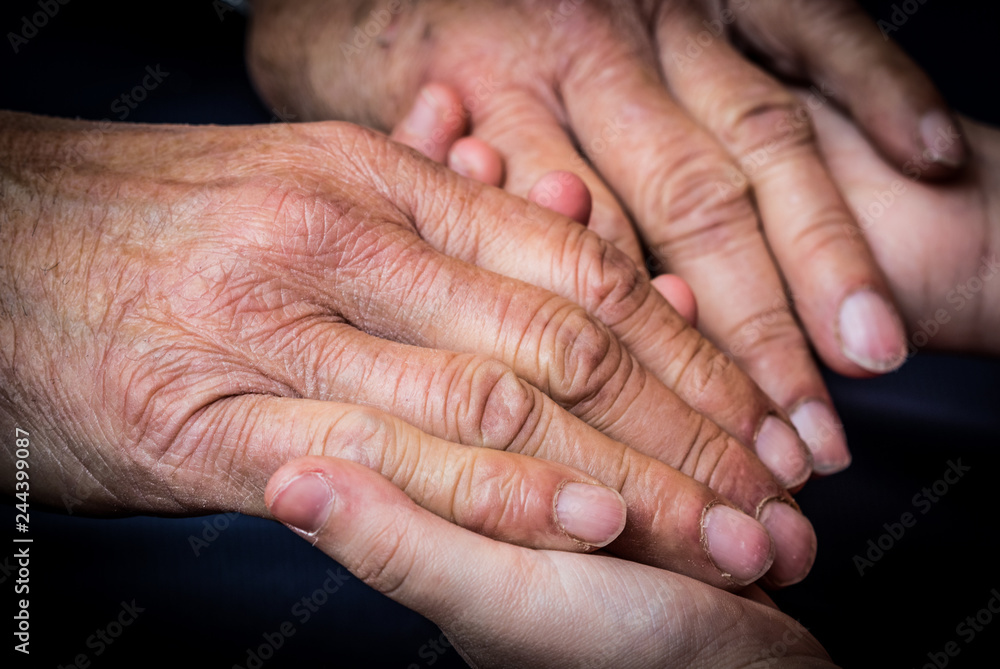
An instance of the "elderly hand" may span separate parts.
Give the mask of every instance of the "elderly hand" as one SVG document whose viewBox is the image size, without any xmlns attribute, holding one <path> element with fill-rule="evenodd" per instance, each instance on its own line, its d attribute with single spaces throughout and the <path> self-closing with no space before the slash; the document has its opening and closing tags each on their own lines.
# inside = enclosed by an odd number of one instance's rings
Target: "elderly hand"
<svg viewBox="0 0 1000 669">
<path fill-rule="evenodd" d="M 658 263 L 687 280 L 699 298 L 701 327 L 730 358 L 739 362 L 790 415 L 807 442 L 815 446 L 816 471 L 827 474 L 848 466 L 850 456 L 802 327 L 823 359 L 840 374 L 862 375 L 892 370 L 904 360 L 905 336 L 890 289 L 862 237 L 844 233 L 854 222 L 817 153 L 809 115 L 833 99 L 844 105 L 894 163 L 927 176 L 946 175 L 965 160 L 964 147 L 939 96 L 927 80 L 851 0 L 709 2 L 705 0 L 496 2 L 325 2 L 321 0 L 257 0 L 250 38 L 250 67 L 260 90 L 277 106 L 294 109 L 306 119 L 346 118 L 386 129 L 397 125 L 424 82 L 439 81 L 454 88 L 471 115 L 472 134 L 494 145 L 506 158 L 506 189 L 524 197 L 543 175 L 559 169 L 579 173 L 594 196 L 590 227 L 641 263 L 641 251 L 630 218 Z M 778 73 L 816 83 L 807 105 L 733 46 L 746 45 Z M 425 96 L 407 134 L 422 135 L 446 101 Z M 420 150 L 432 156 L 440 138 L 432 137 Z M 462 114 L 452 115 L 453 126 L 465 122 Z"/>
<path fill-rule="evenodd" d="M 271 473 L 294 456 L 319 453 L 357 461 L 385 475 L 428 510 L 492 537 L 536 547 L 589 551 L 618 537 L 609 550 L 732 589 L 767 572 L 776 585 L 797 581 L 808 572 L 815 554 L 815 535 L 784 489 L 809 475 L 808 453 L 767 397 L 671 309 L 627 257 L 578 224 L 487 186 L 470 182 L 373 132 L 347 124 L 221 128 L 87 124 L 4 113 L 0 127 L 3 180 L 0 275 L 3 427 L 31 429 L 48 445 L 33 461 L 32 494 L 56 506 L 65 492 L 83 499 L 90 512 L 202 513 L 227 509 L 266 515 L 260 493 Z M 755 448 L 782 475 L 779 482 L 739 439 Z"/>
</svg>

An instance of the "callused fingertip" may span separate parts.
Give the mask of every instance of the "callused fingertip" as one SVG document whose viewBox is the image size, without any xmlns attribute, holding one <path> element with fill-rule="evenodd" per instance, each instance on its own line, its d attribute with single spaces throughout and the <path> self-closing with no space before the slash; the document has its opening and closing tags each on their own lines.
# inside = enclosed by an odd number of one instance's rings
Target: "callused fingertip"
<svg viewBox="0 0 1000 669">
<path fill-rule="evenodd" d="M 740 511 L 714 501 L 706 507 L 702 517 L 702 542 L 710 560 L 720 571 L 723 577 L 737 586 L 744 586 L 757 580 L 769 570 L 774 559 L 774 545 L 770 535 L 763 525 Z"/>
<path fill-rule="evenodd" d="M 790 417 L 799 434 L 810 450 L 813 456 L 813 472 L 820 475 L 830 475 L 844 470 L 851 464 L 851 458 L 842 424 L 837 419 L 834 412 L 827 402 L 817 399 L 810 399 L 801 402 L 791 413 Z"/>
<path fill-rule="evenodd" d="M 627 509 L 624 499 L 618 492 L 604 486 L 575 482 L 567 482 L 557 492 L 554 502 L 554 508 L 559 526 L 572 538 L 583 543 L 597 548 L 605 546 L 617 538 L 625 526 Z"/>
<path fill-rule="evenodd" d="M 768 415 L 763 420 L 757 432 L 755 440 L 755 450 L 759 459 L 774 475 L 780 484 L 787 488 L 794 488 L 804 484 L 811 474 L 813 462 L 811 454 L 794 429 L 784 421 L 773 415 Z"/>
<path fill-rule="evenodd" d="M 957 169 L 963 166 L 968 158 L 968 153 L 960 133 L 958 124 L 951 115 L 940 109 L 930 111 L 924 115 L 919 124 L 919 129 L 921 141 L 924 145 L 925 155 L 929 160 L 949 169 Z"/>
<path fill-rule="evenodd" d="M 814 529 L 808 519 L 783 499 L 773 498 L 759 506 L 758 519 L 767 529 L 775 544 L 775 556 L 771 568 L 766 575 L 765 580 L 770 586 L 778 588 L 788 586 L 803 580 L 810 571 L 815 560 L 817 549 L 817 540 Z"/>
<path fill-rule="evenodd" d="M 287 480 L 277 482 L 274 493 L 269 496 L 268 508 L 276 519 L 305 534 L 313 534 L 324 525 L 331 512 L 335 499 L 334 491 L 327 480 L 318 472 L 305 472 L 293 475 Z"/>
<path fill-rule="evenodd" d="M 883 296 L 869 288 L 862 288 L 846 297 L 841 304 L 838 314 L 836 332 L 843 354 L 852 362 L 870 372 L 883 373 L 897 369 L 905 362 L 907 349 L 906 332 L 898 313 Z"/>
</svg>

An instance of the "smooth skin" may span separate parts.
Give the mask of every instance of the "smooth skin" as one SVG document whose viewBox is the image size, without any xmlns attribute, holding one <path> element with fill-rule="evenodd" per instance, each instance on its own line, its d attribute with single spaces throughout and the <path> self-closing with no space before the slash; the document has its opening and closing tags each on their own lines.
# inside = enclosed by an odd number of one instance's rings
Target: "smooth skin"
<svg viewBox="0 0 1000 669">
<path fill-rule="evenodd" d="M 248 52 L 250 70 L 263 96 L 309 120 L 343 118 L 385 130 L 398 126 L 421 86 L 435 80 L 454 88 L 466 112 L 452 115 L 453 126 L 470 121 L 472 134 L 494 146 L 505 159 L 505 189 L 524 198 L 544 175 L 558 170 L 579 174 L 594 198 L 589 226 L 642 265 L 641 242 L 653 253 L 655 275 L 669 271 L 685 279 L 699 297 L 701 328 L 731 360 L 736 360 L 789 415 L 814 451 L 816 472 L 827 475 L 850 463 L 846 441 L 813 358 L 810 343 L 829 366 L 841 374 L 865 376 L 893 370 L 905 360 L 905 333 L 889 286 L 863 238 L 850 232 L 856 222 L 817 152 L 810 115 L 835 101 L 843 105 L 884 155 L 903 170 L 920 159 L 924 178 L 948 176 L 964 163 L 967 151 L 945 104 L 927 79 L 851 0 L 670 0 L 467 2 L 444 0 L 386 5 L 359 0 L 331 3 L 320 0 L 255 0 Z M 412 117 L 411 132 L 430 138 L 419 150 L 429 154 L 445 139 L 425 132 L 434 108 L 450 102 L 423 94 L 425 111 Z M 777 75 L 814 83 L 812 98 L 803 105 Z M 747 51 L 769 65 L 767 71 L 748 60 Z"/>
</svg>

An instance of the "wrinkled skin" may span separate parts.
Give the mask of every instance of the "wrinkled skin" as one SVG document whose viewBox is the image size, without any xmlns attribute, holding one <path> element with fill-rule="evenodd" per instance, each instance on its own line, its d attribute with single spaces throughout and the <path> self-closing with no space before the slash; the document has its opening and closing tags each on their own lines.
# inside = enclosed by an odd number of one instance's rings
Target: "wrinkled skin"
<svg viewBox="0 0 1000 669">
<path fill-rule="evenodd" d="M 865 376 L 892 370 L 904 361 L 905 335 L 892 294 L 863 237 L 850 233 L 855 221 L 818 154 L 809 115 L 835 101 L 843 104 L 892 163 L 927 179 L 949 175 L 966 160 L 966 150 L 946 107 L 930 82 L 852 1 L 846 0 L 616 0 L 533 0 L 478 2 L 435 0 L 391 4 L 359 0 L 331 3 L 320 0 L 256 0 L 248 50 L 250 70 L 260 91 L 276 106 L 308 120 L 344 118 L 386 130 L 399 124 L 421 85 L 435 80 L 453 88 L 465 110 L 450 115 L 452 127 L 469 123 L 474 136 L 494 146 L 506 161 L 505 189 L 524 197 L 543 175 L 561 169 L 579 174 L 594 197 L 589 226 L 642 264 L 640 239 L 654 256 L 653 272 L 671 271 L 687 281 L 699 297 L 701 329 L 787 411 L 814 453 L 816 472 L 829 475 L 851 462 L 843 432 L 812 356 L 810 343 L 829 366 L 844 375 Z M 432 110 L 416 116 L 403 135 L 424 135 L 420 150 L 429 156 L 441 150 L 449 135 L 424 133 Z M 814 91 L 803 105 L 777 76 L 812 82 Z M 766 71 L 751 62 L 737 46 L 744 47 L 769 65 Z M 430 95 L 423 103 L 428 110 L 450 104 Z"/>
<path fill-rule="evenodd" d="M 33 462 L 32 492 L 40 502 L 94 512 L 198 513 L 227 510 L 266 515 L 261 493 L 270 474 L 295 455 L 324 454 L 354 460 L 381 472 L 427 509 L 484 534 L 524 545 L 582 551 L 605 545 L 623 530 L 625 506 L 631 522 L 608 550 L 732 589 L 767 574 L 776 586 L 804 578 L 815 555 L 815 535 L 780 483 L 736 436 L 752 445 L 757 425 L 783 423 L 779 408 L 674 311 L 627 257 L 575 222 L 459 176 L 378 134 L 347 124 L 222 128 L 101 126 L 4 113 L 2 126 L 3 210 L 2 428 L 29 427 L 46 447 Z M 608 485 L 599 534 L 574 534 L 557 511 L 557 497 L 569 482 Z M 796 440 L 799 482 L 809 475 L 808 451 Z M 721 525 L 717 505 L 741 509 Z M 598 514 L 586 506 L 566 511 L 584 518 Z"/>
<path fill-rule="evenodd" d="M 473 667 L 664 667 L 833 667 L 817 642 L 799 624 L 769 607 L 767 597 L 751 588 L 740 598 L 666 572 L 599 556 L 584 557 L 498 545 L 447 524 L 419 510 L 386 483 L 347 463 L 333 459 L 309 458 L 293 461 L 274 475 L 266 494 L 275 516 L 375 588 L 436 621 Z M 898 297 L 909 327 L 916 333 L 944 310 L 948 319 L 929 340 L 911 338 L 911 349 L 924 347 L 1000 355 L 1000 132 L 963 120 L 963 130 L 977 148 L 968 169 L 958 181 L 937 185 L 902 179 L 847 119 L 829 109 L 816 115 L 820 146 L 834 176 L 854 210 L 865 213 L 864 232 Z M 881 210 L 869 207 L 887 192 L 896 192 L 896 200 Z M 559 206 L 572 211 L 584 198 L 563 196 Z M 310 478 L 305 492 L 292 484 Z"/>
</svg>

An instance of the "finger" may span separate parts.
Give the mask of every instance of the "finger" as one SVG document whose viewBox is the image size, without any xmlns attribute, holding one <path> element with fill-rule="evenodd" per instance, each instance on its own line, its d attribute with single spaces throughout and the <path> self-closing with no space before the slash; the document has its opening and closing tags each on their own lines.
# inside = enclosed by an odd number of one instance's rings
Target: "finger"
<svg viewBox="0 0 1000 669">
<path fill-rule="evenodd" d="M 528 193 L 527 199 L 536 204 L 586 226 L 591 217 L 593 204 L 590 192 L 585 183 L 574 173 L 562 171 L 548 173 L 538 180 Z"/>
<path fill-rule="evenodd" d="M 328 455 L 351 460 L 379 472 L 427 510 L 468 529 L 510 543 L 537 548 L 583 551 L 606 545 L 620 534 L 626 520 L 626 507 L 619 493 L 589 476 L 558 463 L 492 449 L 475 448 L 444 441 L 376 409 L 331 402 L 255 395 L 244 395 L 217 402 L 206 409 L 189 436 L 182 437 L 197 447 L 200 454 L 217 447 L 222 461 L 232 465 L 226 473 L 252 476 L 261 487 L 269 474 L 291 458 L 307 454 Z M 218 493 L 218 476 L 224 472 L 212 472 L 211 480 Z M 247 487 L 246 482 L 235 481 L 241 494 Z M 229 443 L 229 453 L 216 445 Z"/>
<path fill-rule="evenodd" d="M 393 130 L 390 137 L 394 140 L 415 149 L 432 160 L 439 162 L 445 161 L 453 144 L 465 133 L 467 117 L 460 98 L 452 88 L 436 83 L 430 83 L 420 89 L 413 106 L 404 118 Z M 480 165 L 473 163 L 473 170 Z"/>
<path fill-rule="evenodd" d="M 543 285 L 563 281 L 562 290 L 578 292 L 576 305 L 540 288 L 485 274 L 445 257 L 434 263 L 433 275 L 442 280 L 432 299 L 413 299 L 424 307 L 410 315 L 393 312 L 392 328 L 404 323 L 424 346 L 484 354 L 506 362 L 521 376 L 590 424 L 617 439 L 679 468 L 682 458 L 678 445 L 698 443 L 699 419 L 668 425 L 649 422 L 650 411 L 690 413 L 684 402 L 657 379 L 657 372 L 696 401 L 694 407 L 722 420 L 720 424 L 750 443 L 787 488 L 802 483 L 811 471 L 810 456 L 791 428 L 774 414 L 773 404 L 734 365 L 728 364 L 645 283 L 639 285 L 638 270 L 625 256 L 585 230 L 559 227 L 573 224 L 558 218 L 547 228 L 510 222 L 502 231 L 471 221 L 426 235 L 450 237 L 452 248 L 462 248 L 462 237 L 476 239 L 476 258 L 483 267 L 493 267 L 496 246 L 486 242 L 489 235 L 502 236 L 504 271 Z M 458 330 L 445 325 L 473 315 L 480 328 Z M 397 278 L 415 286 L 421 281 L 410 266 L 399 270 Z M 648 369 L 631 355 L 631 350 L 651 352 Z M 601 321 L 613 323 L 627 349 Z M 552 233 L 553 251 L 549 251 L 545 231 Z M 593 318 L 577 304 L 582 304 L 602 320 Z M 670 342 L 673 355 L 664 353 L 665 342 Z M 440 215 L 417 218 L 442 221 Z"/>
<path fill-rule="evenodd" d="M 488 273 L 451 258 L 429 256 L 415 244 L 382 267 L 392 282 L 374 288 L 374 310 L 363 316 L 346 313 L 351 322 L 364 322 L 375 334 L 405 338 L 421 346 L 478 354 L 499 360 L 590 425 L 704 483 L 747 512 L 759 514 L 771 533 L 783 531 L 769 526 L 769 522 L 786 527 L 772 567 L 777 582 L 788 583 L 805 576 L 815 556 L 815 538 L 810 524 L 796 511 L 762 513 L 758 505 L 782 495 L 781 488 L 798 486 L 812 471 L 808 453 L 783 420 L 766 414 L 752 443 L 783 482 L 777 483 L 757 458 L 732 437 L 702 415 L 694 412 L 636 361 L 601 323 L 591 318 L 581 307 L 536 287 Z M 402 294 L 411 308 L 400 310 L 397 304 L 379 304 L 383 296 Z M 451 324 L 465 321 L 476 327 L 455 329 Z M 406 254 L 419 253 L 419 263 Z"/>
<path fill-rule="evenodd" d="M 704 485 L 658 461 L 623 446 L 570 415 L 535 388 L 518 378 L 508 366 L 482 357 L 407 346 L 366 335 L 344 324 L 317 323 L 297 326 L 275 338 L 272 349 L 281 351 L 285 362 L 261 371 L 304 396 L 373 407 L 391 414 L 422 431 L 449 442 L 500 449 L 563 463 L 621 492 L 632 521 L 611 548 L 618 555 L 687 574 L 718 587 L 732 587 L 758 579 L 772 565 L 773 549 L 766 529 L 750 517 L 731 508 L 716 508 L 725 500 Z M 742 494 L 746 502 L 780 494 L 781 490 L 774 486 L 765 491 L 747 487 Z M 269 419 L 268 432 L 277 422 Z"/>
<path fill-rule="evenodd" d="M 969 153 L 959 125 L 944 100 L 924 72 L 890 38 L 899 27 L 885 20 L 877 23 L 854 2 L 847 0 L 789 3 L 772 1 L 748 3 L 744 10 L 735 13 L 736 24 L 758 50 L 783 66 L 784 74 L 817 82 L 820 93 L 833 97 L 845 106 L 879 149 L 909 177 L 935 178 L 950 175 L 967 163 Z"/>
<path fill-rule="evenodd" d="M 759 70 L 723 40 L 716 40 L 696 59 L 682 61 L 664 54 L 663 67 L 674 91 L 696 117 L 709 128 L 738 160 L 754 189 L 769 244 L 795 297 L 796 309 L 821 356 L 838 372 L 856 375 L 889 371 L 905 360 L 906 336 L 886 282 L 818 153 L 808 111 L 787 88 Z M 677 13 L 666 16 L 659 29 L 662 43 L 674 43 L 686 31 L 696 30 L 698 15 Z M 787 407 L 802 397 L 781 397 Z M 819 388 L 810 388 L 815 397 Z"/>
<path fill-rule="evenodd" d="M 604 182 L 582 158 L 564 128 L 546 105 L 528 93 L 516 91 L 494 95 L 489 106 L 477 110 L 473 122 L 473 133 L 498 150 L 503 157 L 507 172 L 505 189 L 512 194 L 525 197 L 545 175 L 555 172 L 576 174 L 584 183 L 592 196 L 592 208 L 588 227 L 623 251 L 641 266 L 643 257 L 639 242 L 630 220 L 615 196 Z"/>
<path fill-rule="evenodd" d="M 687 282 L 675 275 L 664 274 L 652 279 L 651 283 L 657 290 L 686 321 L 694 327 L 697 327 L 697 303 L 693 292 Z"/>
<path fill-rule="evenodd" d="M 585 185 L 575 174 L 564 172 L 554 172 L 544 176 L 529 192 L 528 200 L 585 225 L 590 216 L 591 204 L 590 194 Z M 652 284 L 680 315 L 692 325 L 696 327 L 697 311 L 695 297 L 688 284 L 677 275 L 661 275 L 651 280 Z"/>
<path fill-rule="evenodd" d="M 775 321 L 776 332 L 798 343 L 800 368 L 787 369 L 782 382 L 798 393 L 822 383 L 787 305 L 775 315 L 770 294 L 781 291 L 781 284 L 758 229 L 752 205 L 745 193 L 731 204 L 720 207 L 698 203 L 729 163 L 723 151 L 682 113 L 663 91 L 661 83 L 627 55 L 620 63 L 585 63 L 563 89 L 574 123 L 583 138 L 598 136 L 609 122 L 623 129 L 620 135 L 607 143 L 594 161 L 638 215 L 646 240 L 661 259 L 669 255 L 675 270 L 690 284 L 700 301 L 700 323 L 727 349 L 735 344 L 732 336 L 764 314 Z M 581 277 L 588 281 L 581 286 L 552 288 L 561 294 L 574 293 L 573 298 L 608 323 L 640 360 L 696 410 L 702 411 L 756 451 L 786 482 L 792 479 L 792 470 L 809 458 L 793 430 L 760 431 L 766 415 L 777 408 L 733 363 L 743 350 L 724 353 L 710 346 L 656 295 L 647 301 L 650 285 L 614 266 L 622 260 L 581 238 L 573 263 L 560 264 L 561 272 L 551 272 L 554 278 Z M 694 367 L 673 364 L 686 358 L 673 358 L 667 351 L 685 350 L 700 360 Z M 767 358 L 783 362 L 791 357 L 787 346 Z M 553 279 L 535 275 L 527 280 L 548 286 Z M 614 76 L 599 74 L 604 65 Z M 595 95 L 591 87 L 601 87 L 601 95 Z M 564 252 L 552 255 L 557 260 L 568 255 Z M 742 401 L 733 402 L 735 392 Z"/>
<path fill-rule="evenodd" d="M 480 139 L 473 137 L 464 137 L 457 140 L 448 151 L 447 162 L 448 166 L 457 173 L 467 178 L 473 179 L 492 186 L 501 187 L 503 180 L 503 163 L 502 158 L 497 151 Z"/>
<path fill-rule="evenodd" d="M 688 666 L 692 658 L 706 659 L 706 650 L 697 647 L 707 638 L 724 653 L 705 665 L 729 666 L 735 657 L 766 657 L 771 639 L 782 638 L 785 657 L 826 656 L 808 633 L 775 610 L 704 586 L 673 573 L 602 557 L 528 551 L 488 540 L 446 523 L 417 507 L 385 479 L 352 463 L 328 458 L 309 458 L 290 463 L 272 477 L 264 496 L 273 514 L 372 587 L 435 621 L 462 650 L 463 656 L 478 666 L 563 667 L 581 660 L 616 666 Z M 642 658 L 642 662 L 622 664 L 622 658 Z M 663 629 L 671 632 L 669 641 L 662 638 Z"/>
</svg>

